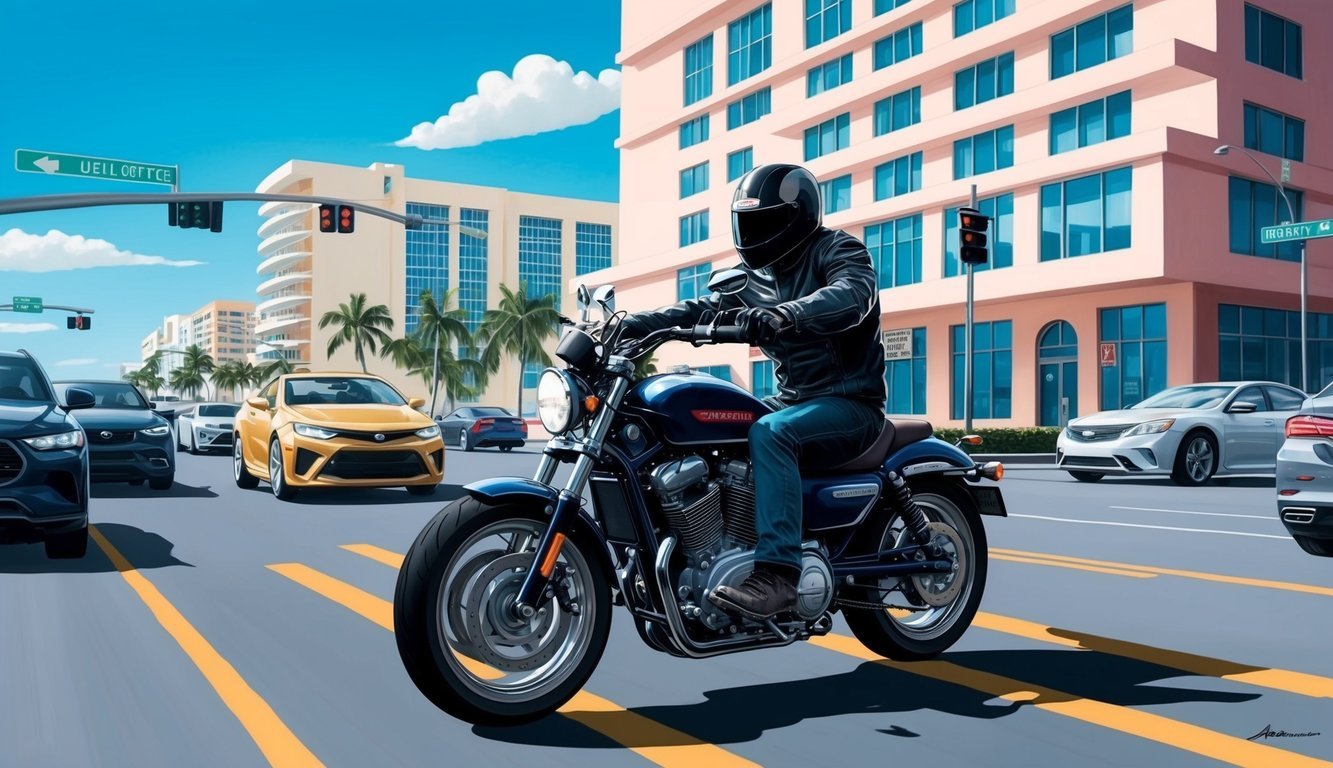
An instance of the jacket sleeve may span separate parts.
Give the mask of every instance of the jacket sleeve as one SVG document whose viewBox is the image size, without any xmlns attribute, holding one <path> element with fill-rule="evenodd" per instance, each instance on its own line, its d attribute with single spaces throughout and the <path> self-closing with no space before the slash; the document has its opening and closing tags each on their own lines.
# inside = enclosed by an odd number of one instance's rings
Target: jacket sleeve
<svg viewBox="0 0 1333 768">
<path fill-rule="evenodd" d="M 626 316 L 624 321 L 626 330 L 634 336 L 641 337 L 659 329 L 677 326 L 694 326 L 701 320 L 706 312 L 717 312 L 730 297 L 723 297 L 716 293 L 687 300 L 652 311 L 638 313 Z"/>
<path fill-rule="evenodd" d="M 794 332 L 821 335 L 833 335 L 857 326 L 873 311 L 878 297 L 877 277 L 868 252 L 861 242 L 850 236 L 842 236 L 831 244 L 824 253 L 817 255 L 824 285 L 806 296 L 780 304 L 777 308 L 792 320 Z"/>
</svg>

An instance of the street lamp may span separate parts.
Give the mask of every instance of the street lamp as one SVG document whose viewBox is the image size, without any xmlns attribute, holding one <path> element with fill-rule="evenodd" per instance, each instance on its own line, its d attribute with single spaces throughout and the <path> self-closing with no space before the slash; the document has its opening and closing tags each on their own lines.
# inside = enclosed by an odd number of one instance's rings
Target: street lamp
<svg viewBox="0 0 1333 768">
<path fill-rule="evenodd" d="M 1307 371 L 1307 333 L 1307 268 L 1305 239 L 1299 240 L 1300 287 L 1300 363 L 1301 378 L 1300 387 L 1303 392 L 1309 392 L 1309 381 Z M 1248 157 L 1275 185 L 1286 207 L 1289 219 L 1286 223 L 1293 224 L 1297 223 L 1296 217 L 1285 187 L 1251 152 L 1244 148 L 1223 144 L 1214 150 L 1214 155 L 1225 156 L 1233 148 Z"/>
</svg>

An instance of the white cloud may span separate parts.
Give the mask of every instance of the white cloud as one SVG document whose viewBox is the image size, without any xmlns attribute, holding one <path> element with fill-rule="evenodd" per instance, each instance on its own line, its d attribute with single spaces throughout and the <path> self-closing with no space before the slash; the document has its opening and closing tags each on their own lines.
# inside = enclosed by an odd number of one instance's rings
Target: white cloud
<svg viewBox="0 0 1333 768">
<path fill-rule="evenodd" d="M 408 136 L 394 143 L 399 146 L 430 150 L 474 146 L 488 141 L 536 134 L 588 123 L 620 107 L 621 73 L 614 69 L 603 69 L 595 79 L 585 70 L 575 74 L 568 62 L 556 60 L 546 54 L 530 54 L 515 65 L 512 77 L 498 70 L 484 73 L 477 81 L 477 93 L 451 106 L 448 113 L 435 121 L 418 123 Z"/>
<path fill-rule="evenodd" d="M 117 249 L 114 245 L 104 240 L 76 235 L 69 235 L 57 230 L 51 230 L 44 235 L 31 234 L 19 229 L 11 229 L 0 236 L 0 271 L 39 272 L 52 272 L 99 267 L 156 265 L 176 267 L 188 267 L 203 264 L 199 261 L 170 260 L 159 256 L 143 255 Z"/>
<path fill-rule="evenodd" d="M 72 358 L 58 361 L 54 363 L 54 366 L 61 367 L 66 367 L 85 366 L 92 365 L 98 362 L 98 360 L 93 358 Z"/>
<path fill-rule="evenodd" d="M 57 330 L 56 325 L 49 323 L 20 323 L 0 322 L 0 333 L 28 333 L 52 331 Z"/>
</svg>

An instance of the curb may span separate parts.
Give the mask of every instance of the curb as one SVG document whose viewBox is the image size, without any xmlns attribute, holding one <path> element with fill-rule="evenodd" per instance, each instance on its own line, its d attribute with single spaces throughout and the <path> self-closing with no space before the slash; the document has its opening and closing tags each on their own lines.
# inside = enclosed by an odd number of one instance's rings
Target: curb
<svg viewBox="0 0 1333 768">
<path fill-rule="evenodd" d="M 989 461 L 999 461 L 1005 464 L 1024 465 L 1055 465 L 1057 461 L 1056 454 L 1052 453 L 1024 454 L 1017 453 L 1003 454 L 991 454 L 979 453 L 970 455 L 974 460 L 982 462 Z"/>
</svg>

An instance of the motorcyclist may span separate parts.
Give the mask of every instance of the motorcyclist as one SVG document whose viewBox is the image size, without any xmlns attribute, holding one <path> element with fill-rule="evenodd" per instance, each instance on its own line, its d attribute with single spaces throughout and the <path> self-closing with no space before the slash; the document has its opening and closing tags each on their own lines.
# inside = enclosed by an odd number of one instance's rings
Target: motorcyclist
<svg viewBox="0 0 1333 768">
<path fill-rule="evenodd" d="M 754 570 L 738 587 L 720 586 L 709 597 L 717 605 L 760 620 L 794 609 L 801 574 L 802 492 L 799 469 L 832 466 L 866 450 L 883 428 L 886 395 L 876 272 L 864 244 L 849 234 L 823 227 L 819 186 L 810 171 L 794 164 L 773 164 L 756 167 L 740 179 L 731 206 L 733 242 L 750 281 L 738 294 L 714 294 L 625 318 L 625 337 L 641 337 L 659 328 L 695 325 L 716 311 L 741 328 L 744 338 L 774 361 L 778 395 L 768 401 L 777 410 L 756 420 L 748 434 L 755 483 L 757 541 Z"/>
</svg>

